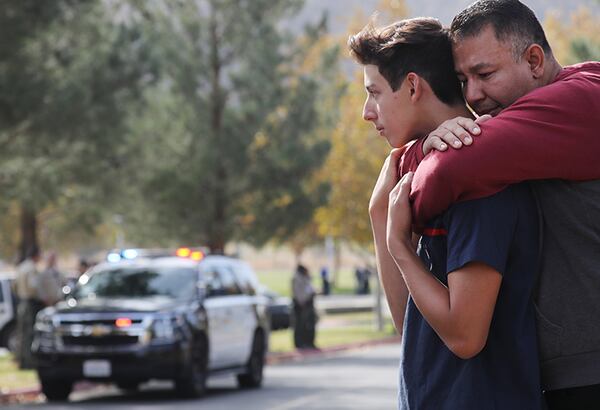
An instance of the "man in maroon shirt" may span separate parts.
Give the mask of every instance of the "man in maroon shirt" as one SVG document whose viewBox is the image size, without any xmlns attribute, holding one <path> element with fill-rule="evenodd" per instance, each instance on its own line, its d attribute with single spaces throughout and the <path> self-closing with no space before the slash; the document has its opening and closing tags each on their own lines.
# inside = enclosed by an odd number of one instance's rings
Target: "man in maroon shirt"
<svg viewBox="0 0 600 410">
<path fill-rule="evenodd" d="M 600 262 L 600 180 L 600 166 L 596 163 L 600 149 L 600 139 L 596 124 L 600 114 L 600 63 L 593 62 L 562 68 L 553 56 L 542 29 L 532 11 L 516 0 L 482 0 L 470 6 L 454 19 L 451 30 L 456 71 L 462 83 L 465 99 L 477 114 L 491 114 L 494 118 L 481 124 L 477 138 L 471 138 L 465 130 L 472 131 L 478 126 L 474 121 L 464 118 L 447 121 L 426 140 L 412 146 L 406 153 L 402 171 L 409 170 L 420 161 L 412 183 L 413 221 L 417 227 L 447 209 L 452 203 L 491 195 L 516 182 L 531 180 L 543 215 L 543 246 L 537 298 L 542 379 L 550 409 L 584 409 L 596 407 L 600 401 Z M 450 146 L 473 145 L 467 149 L 431 153 L 423 158 L 423 152 L 432 146 L 443 150 L 444 139 Z"/>
</svg>

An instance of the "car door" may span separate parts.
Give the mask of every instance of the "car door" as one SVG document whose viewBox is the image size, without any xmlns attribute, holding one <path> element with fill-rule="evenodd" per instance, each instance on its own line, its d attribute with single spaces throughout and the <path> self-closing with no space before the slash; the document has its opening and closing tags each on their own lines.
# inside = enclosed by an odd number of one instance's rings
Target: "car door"
<svg viewBox="0 0 600 410">
<path fill-rule="evenodd" d="M 236 260 L 232 260 L 230 266 L 242 292 L 239 303 L 236 307 L 236 316 L 240 322 L 238 329 L 238 337 L 237 356 L 241 364 L 245 363 L 248 359 L 250 355 L 255 331 L 258 325 L 258 321 L 256 309 L 256 298 L 257 300 L 256 290 L 258 282 L 251 268 L 241 261 Z"/>
<path fill-rule="evenodd" d="M 12 320 L 14 316 L 12 299 L 11 294 L 10 281 L 5 279 L 0 279 L 0 334 L 4 330 L 5 326 Z"/>
<path fill-rule="evenodd" d="M 218 266 L 206 260 L 201 267 L 201 272 L 206 288 L 204 305 L 208 319 L 209 360 L 209 368 L 213 369 L 225 367 L 227 362 L 227 345 L 231 343 L 231 339 L 232 325 L 230 315 L 228 311 L 227 300 L 219 272 Z"/>
<path fill-rule="evenodd" d="M 247 296 L 243 293 L 235 276 L 232 265 L 228 258 L 223 258 L 219 261 L 218 270 L 223 288 L 226 295 L 224 305 L 226 308 L 226 312 L 228 327 L 228 343 L 227 343 L 224 361 L 227 367 L 238 366 L 245 363 L 247 359 L 246 350 L 249 344 L 247 335 L 249 327 L 254 323 L 252 317 L 249 313 L 250 308 Z"/>
</svg>

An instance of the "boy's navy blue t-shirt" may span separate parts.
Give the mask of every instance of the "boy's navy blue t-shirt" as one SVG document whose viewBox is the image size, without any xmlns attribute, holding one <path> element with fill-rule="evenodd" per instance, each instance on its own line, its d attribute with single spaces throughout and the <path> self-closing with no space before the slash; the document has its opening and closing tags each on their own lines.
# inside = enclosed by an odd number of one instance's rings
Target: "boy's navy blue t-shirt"
<svg viewBox="0 0 600 410">
<path fill-rule="evenodd" d="M 425 320 L 410 298 L 404 322 L 399 388 L 399 409 L 438 410 L 445 409 L 468 410 L 508 410 L 535 410 L 543 408 L 532 295 L 537 267 L 538 245 L 538 221 L 535 203 L 527 185 L 521 184 L 512 186 L 490 197 L 456 204 L 429 224 L 419 244 L 418 253 L 427 268 L 447 287 L 447 275 L 470 262 L 482 262 L 497 270 L 503 277 L 486 345 L 479 354 L 468 360 L 461 359 L 452 353 Z"/>
</svg>

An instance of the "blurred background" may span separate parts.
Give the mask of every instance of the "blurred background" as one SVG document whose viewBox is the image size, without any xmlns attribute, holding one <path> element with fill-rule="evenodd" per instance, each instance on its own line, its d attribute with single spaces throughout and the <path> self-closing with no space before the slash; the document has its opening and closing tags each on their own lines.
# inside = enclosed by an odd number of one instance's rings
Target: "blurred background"
<svg viewBox="0 0 600 410">
<path fill-rule="evenodd" d="M 0 258 L 7 267 L 22 260 L 28 249 L 56 250 L 62 271 L 75 270 L 80 259 L 98 259 L 110 248 L 207 245 L 212 251 L 233 253 L 252 263 L 259 272 L 287 272 L 283 287 L 287 289 L 294 264 L 300 260 L 315 270 L 328 265 L 334 286 L 340 272 L 373 262 L 367 207 L 369 195 L 388 147 L 360 117 L 363 98 L 361 69 L 349 59 L 345 44 L 348 35 L 359 30 L 377 9 L 380 23 L 421 15 L 434 15 L 446 23 L 470 1 L 366 0 L 327 1 L 309 0 L 140 0 L 54 1 L 18 0 L 1 2 L 0 21 Z M 527 2 L 540 18 L 561 64 L 600 58 L 599 2 L 594 0 L 532 0 Z"/>
</svg>

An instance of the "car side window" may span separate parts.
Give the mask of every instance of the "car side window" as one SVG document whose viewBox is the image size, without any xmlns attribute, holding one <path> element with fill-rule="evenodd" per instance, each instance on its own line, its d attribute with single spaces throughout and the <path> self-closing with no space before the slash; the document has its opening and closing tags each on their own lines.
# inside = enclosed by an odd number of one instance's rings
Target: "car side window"
<svg viewBox="0 0 600 410">
<path fill-rule="evenodd" d="M 225 264 L 219 263 L 204 266 L 203 272 L 208 297 L 215 296 L 234 295 L 241 294 L 240 288 L 230 267 Z"/>
<path fill-rule="evenodd" d="M 204 273 L 206 286 L 207 296 L 221 296 L 225 294 L 221 281 L 220 276 L 216 269 L 212 268 L 213 269 L 207 269 Z"/>
<path fill-rule="evenodd" d="M 4 301 L 4 289 L 5 287 L 8 283 L 4 281 L 0 281 L 0 303 L 3 303 Z"/>
<path fill-rule="evenodd" d="M 218 272 L 220 276 L 225 294 L 230 295 L 234 295 L 241 294 L 242 292 L 236 281 L 233 271 L 230 266 L 224 265 L 218 266 Z"/>
<path fill-rule="evenodd" d="M 233 264 L 232 268 L 237 279 L 241 289 L 243 293 L 250 295 L 256 295 L 257 281 L 253 272 L 250 267 L 242 263 L 238 262 Z"/>
</svg>

